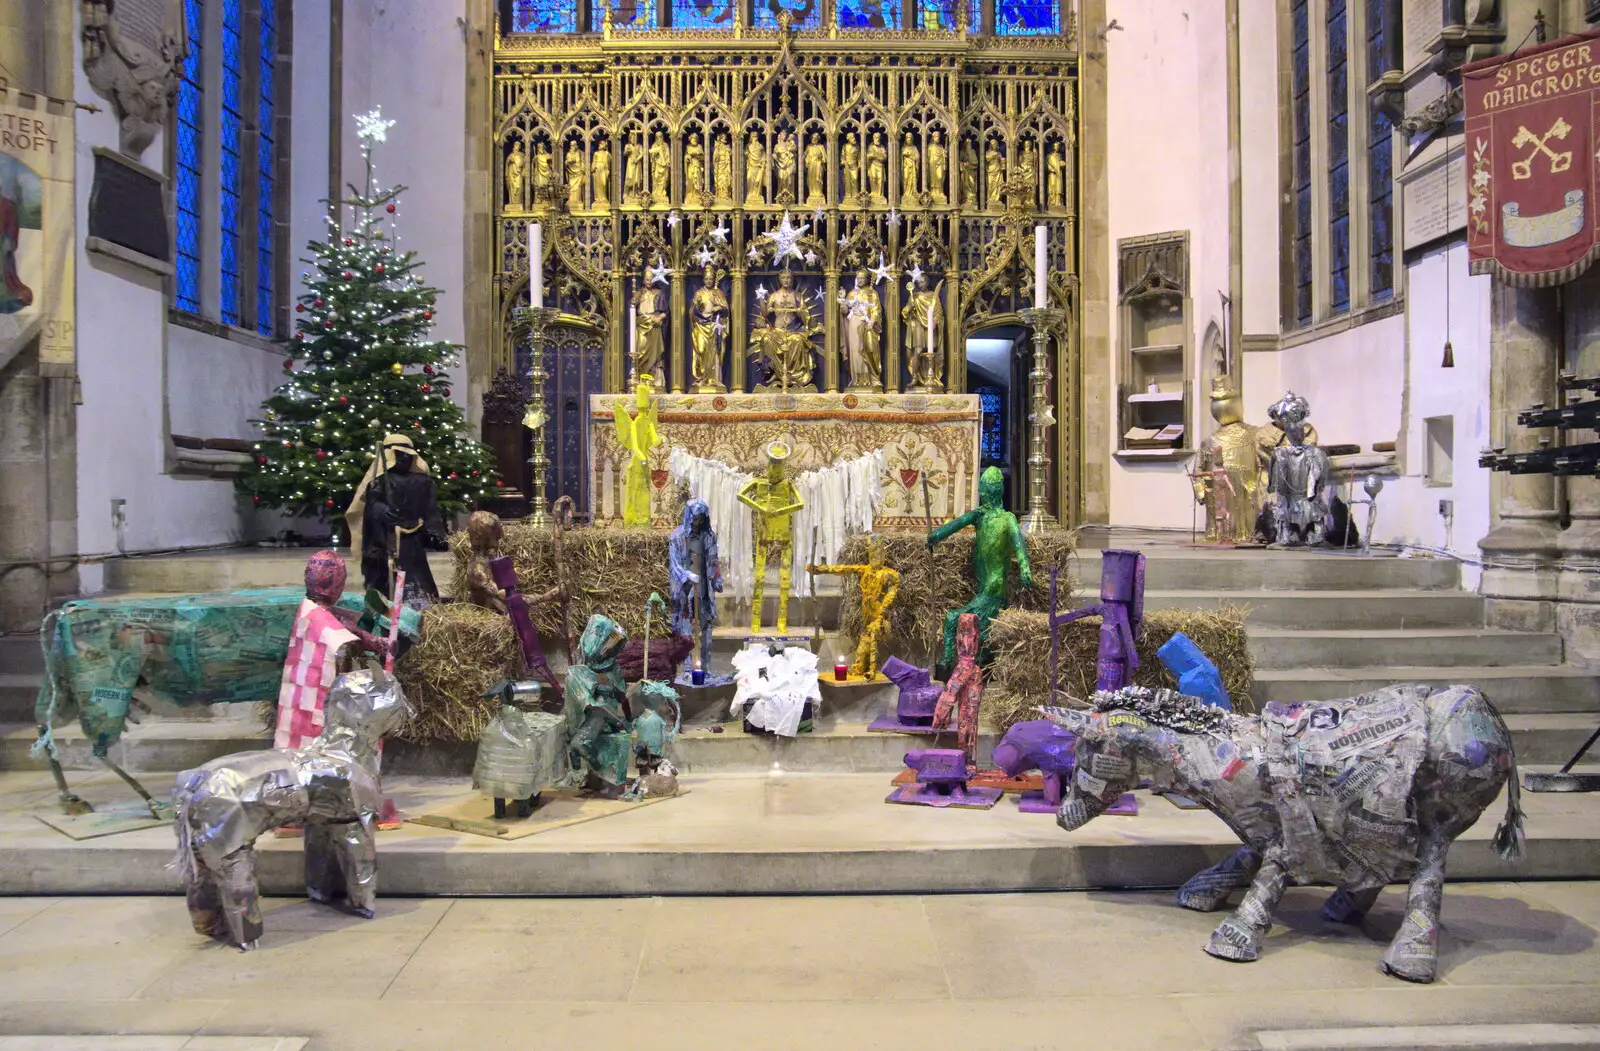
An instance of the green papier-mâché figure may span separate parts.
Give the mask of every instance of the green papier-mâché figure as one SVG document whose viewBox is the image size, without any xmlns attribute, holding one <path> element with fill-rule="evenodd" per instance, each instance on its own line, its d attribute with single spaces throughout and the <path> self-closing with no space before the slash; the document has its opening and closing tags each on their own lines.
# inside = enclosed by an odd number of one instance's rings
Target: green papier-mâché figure
<svg viewBox="0 0 1600 1051">
<path fill-rule="evenodd" d="M 626 782 L 631 756 L 631 726 L 625 703 L 625 683 L 616 660 L 626 639 L 626 632 L 613 620 L 601 614 L 592 615 L 579 640 L 577 662 L 566 671 L 564 717 L 569 737 L 570 781 L 609 797 L 620 795 Z"/>
<path fill-rule="evenodd" d="M 1007 572 L 1012 557 L 1017 561 L 1022 587 L 1032 587 L 1033 579 L 1023 534 L 1015 515 L 1003 507 L 1003 475 L 998 468 L 990 466 L 981 473 L 979 487 L 979 506 L 931 531 L 928 536 L 928 549 L 970 525 L 977 527 L 973 551 L 973 569 L 977 584 L 977 593 L 968 605 L 945 614 L 943 629 L 943 646 L 939 671 L 946 672 L 955 665 L 956 629 L 961 614 L 972 613 L 978 617 L 980 636 L 980 662 L 989 658 L 987 639 L 990 622 L 1008 604 Z"/>
</svg>

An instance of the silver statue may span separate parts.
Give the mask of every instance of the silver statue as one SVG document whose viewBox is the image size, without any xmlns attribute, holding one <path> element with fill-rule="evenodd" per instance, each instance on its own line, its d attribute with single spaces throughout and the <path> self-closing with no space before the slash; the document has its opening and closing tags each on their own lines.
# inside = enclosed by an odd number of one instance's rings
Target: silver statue
<svg viewBox="0 0 1600 1051">
<path fill-rule="evenodd" d="M 376 905 L 375 826 L 381 803 L 378 775 L 379 747 L 383 734 L 397 728 L 411 711 L 397 680 L 374 668 L 340 675 L 328 692 L 323 733 L 305 748 L 256 751 L 225 756 L 178 775 L 174 790 L 175 828 L 179 845 L 172 866 L 183 876 L 191 918 L 196 931 L 250 951 L 262 933 L 254 842 L 264 832 L 288 825 L 303 824 L 307 895 L 326 904 L 342 893 L 353 912 L 371 919 Z"/>
<path fill-rule="evenodd" d="M 1347 502 L 1350 507 L 1362 504 L 1367 505 L 1366 527 L 1361 539 L 1362 555 L 1370 555 L 1372 533 L 1376 517 L 1376 499 L 1384 484 L 1379 476 L 1372 474 L 1364 478 L 1363 489 L 1367 498 L 1350 498 Z"/>
<path fill-rule="evenodd" d="M 1319 546 L 1325 541 L 1330 511 L 1328 489 L 1331 479 L 1331 465 L 1327 454 L 1307 437 L 1305 421 L 1310 412 L 1307 400 L 1291 391 L 1267 410 L 1269 417 L 1284 433 L 1286 442 L 1274 450 L 1269 471 L 1268 490 L 1272 502 L 1276 544 L 1283 546 Z"/>
</svg>

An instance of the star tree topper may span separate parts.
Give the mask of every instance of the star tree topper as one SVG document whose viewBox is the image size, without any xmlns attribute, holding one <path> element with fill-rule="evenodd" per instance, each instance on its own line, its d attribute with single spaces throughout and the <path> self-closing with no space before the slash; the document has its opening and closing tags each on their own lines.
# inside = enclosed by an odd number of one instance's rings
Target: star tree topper
<svg viewBox="0 0 1600 1051">
<path fill-rule="evenodd" d="M 387 130 L 395 124 L 395 120 L 386 120 L 381 117 L 381 107 L 364 114 L 354 115 L 363 149 L 370 149 L 372 144 L 386 142 Z"/>
</svg>

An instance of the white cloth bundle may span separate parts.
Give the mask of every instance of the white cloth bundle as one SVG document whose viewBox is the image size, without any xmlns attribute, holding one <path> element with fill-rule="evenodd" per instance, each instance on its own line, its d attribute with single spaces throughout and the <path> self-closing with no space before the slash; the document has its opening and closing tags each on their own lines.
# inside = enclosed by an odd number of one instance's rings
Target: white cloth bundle
<svg viewBox="0 0 1600 1051">
<path fill-rule="evenodd" d="M 775 657 L 767 644 L 753 644 L 735 654 L 732 660 L 736 675 L 737 691 L 730 710 L 734 718 L 746 717 L 753 726 L 782 736 L 793 737 L 797 735 L 805 703 L 819 704 L 821 697 L 817 674 L 817 656 L 808 649 L 797 647 L 786 647 Z"/>
</svg>

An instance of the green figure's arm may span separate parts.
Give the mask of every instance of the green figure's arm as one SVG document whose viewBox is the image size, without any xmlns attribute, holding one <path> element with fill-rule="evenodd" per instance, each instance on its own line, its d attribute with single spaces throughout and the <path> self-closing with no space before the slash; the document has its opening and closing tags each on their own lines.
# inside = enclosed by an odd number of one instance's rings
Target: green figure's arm
<svg viewBox="0 0 1600 1051">
<path fill-rule="evenodd" d="M 1013 552 L 1019 571 L 1021 586 L 1030 589 L 1033 585 L 1033 577 L 1029 558 L 1023 533 L 1014 516 L 1010 516 L 1009 527 Z"/>
<path fill-rule="evenodd" d="M 975 508 L 956 518 L 933 529 L 928 535 L 928 544 L 930 548 L 962 529 L 978 524 L 983 518 L 983 508 Z"/>
</svg>

